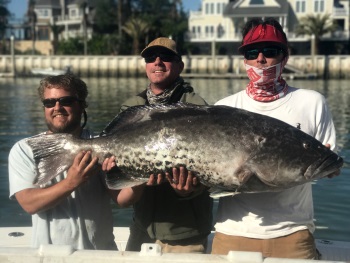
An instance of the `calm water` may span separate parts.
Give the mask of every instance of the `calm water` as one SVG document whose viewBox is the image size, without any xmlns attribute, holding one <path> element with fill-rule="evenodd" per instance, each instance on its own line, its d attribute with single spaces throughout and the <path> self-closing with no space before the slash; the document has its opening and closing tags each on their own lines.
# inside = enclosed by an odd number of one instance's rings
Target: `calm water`
<svg viewBox="0 0 350 263">
<path fill-rule="evenodd" d="M 349 173 L 350 137 L 349 133 L 350 125 L 350 92 L 349 81 L 341 80 L 324 81 L 320 80 L 295 80 L 288 81 L 289 85 L 299 87 L 316 90 L 325 95 L 333 114 L 338 136 L 338 143 L 341 150 L 340 155 L 345 158 L 346 163 L 339 177 L 332 179 L 323 179 L 314 184 L 314 199 L 316 223 L 317 229 L 314 235 L 318 238 L 335 240 L 350 241 L 350 180 Z M 31 217 L 23 211 L 16 201 L 9 200 L 7 159 L 9 151 L 13 144 L 22 138 L 30 136 L 46 130 L 46 126 L 43 120 L 42 107 L 38 100 L 36 89 L 40 79 L 33 78 L 29 79 L 0 79 L 0 203 L 1 207 L 0 214 L 0 226 L 31 226 Z M 147 84 L 146 78 L 134 79 L 121 78 L 119 79 L 84 79 L 89 86 L 88 109 L 88 126 L 97 133 L 112 119 L 124 100 L 142 90 Z M 191 83 L 199 94 L 211 104 L 222 98 L 234 93 L 244 88 L 247 80 L 203 79 L 191 79 Z M 114 204 L 113 209 L 116 226 L 128 226 L 131 218 L 132 209 L 118 209 Z"/>
</svg>

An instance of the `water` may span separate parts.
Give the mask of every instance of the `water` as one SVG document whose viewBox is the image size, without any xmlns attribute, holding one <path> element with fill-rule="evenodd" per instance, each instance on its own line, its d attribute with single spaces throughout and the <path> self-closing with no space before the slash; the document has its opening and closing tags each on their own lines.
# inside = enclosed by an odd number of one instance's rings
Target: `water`
<svg viewBox="0 0 350 263">
<path fill-rule="evenodd" d="M 350 136 L 349 132 L 350 124 L 350 91 L 347 80 L 332 80 L 328 81 L 318 80 L 290 80 L 288 85 L 316 90 L 325 95 L 333 115 L 337 131 L 338 144 L 341 150 L 340 155 L 345 158 L 346 162 L 340 176 L 332 179 L 322 179 L 313 185 L 313 189 L 316 224 L 317 228 L 315 234 L 316 238 L 333 240 L 350 241 L 350 179 L 349 174 Z M 36 78 L 28 79 L 0 79 L 0 196 L 0 226 L 31 226 L 31 217 L 23 211 L 16 201 L 9 200 L 7 159 L 9 151 L 13 144 L 22 138 L 30 136 L 46 130 L 46 126 L 43 117 L 43 110 L 37 96 L 37 89 L 40 79 Z M 84 79 L 89 86 L 88 107 L 88 126 L 97 133 L 116 115 L 122 101 L 145 88 L 148 81 L 144 78 L 127 78 L 111 79 L 101 78 L 99 79 Z M 244 88 L 247 80 L 209 79 L 191 79 L 191 83 L 197 92 L 211 104 L 222 98 L 234 93 Z M 132 209 L 121 209 L 113 204 L 114 226 L 129 226 L 132 214 Z"/>
</svg>

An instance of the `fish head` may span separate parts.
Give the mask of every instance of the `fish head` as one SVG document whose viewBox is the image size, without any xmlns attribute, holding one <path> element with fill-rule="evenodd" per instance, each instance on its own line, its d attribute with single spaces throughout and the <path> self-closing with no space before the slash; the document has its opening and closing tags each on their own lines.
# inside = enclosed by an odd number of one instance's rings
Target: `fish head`
<svg viewBox="0 0 350 263">
<path fill-rule="evenodd" d="M 255 180 L 272 188 L 276 187 L 289 188 L 297 185 L 306 183 L 330 175 L 341 168 L 344 160 L 335 153 L 311 136 L 291 126 L 285 129 L 283 133 L 277 134 L 269 133 L 268 136 L 258 138 L 259 144 L 258 149 L 249 161 L 249 166 L 251 170 L 256 176 Z"/>
</svg>

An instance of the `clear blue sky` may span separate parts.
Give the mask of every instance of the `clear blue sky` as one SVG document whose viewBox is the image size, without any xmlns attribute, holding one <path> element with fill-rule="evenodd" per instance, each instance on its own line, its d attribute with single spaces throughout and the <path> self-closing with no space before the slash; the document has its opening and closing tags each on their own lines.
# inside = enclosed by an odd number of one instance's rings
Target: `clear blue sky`
<svg viewBox="0 0 350 263">
<path fill-rule="evenodd" d="M 19 18 L 23 17 L 26 11 L 27 5 L 27 0 L 11 0 L 11 1 L 8 6 L 9 11 L 14 14 L 15 14 L 16 18 Z M 185 11 L 190 11 L 188 10 L 196 11 L 198 10 L 200 6 L 201 0 L 183 0 L 183 4 Z"/>
</svg>

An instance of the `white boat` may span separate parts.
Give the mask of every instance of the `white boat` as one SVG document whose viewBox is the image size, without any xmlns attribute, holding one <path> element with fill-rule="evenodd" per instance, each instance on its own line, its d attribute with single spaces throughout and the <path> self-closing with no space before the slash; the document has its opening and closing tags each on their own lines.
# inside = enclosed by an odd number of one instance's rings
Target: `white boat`
<svg viewBox="0 0 350 263">
<path fill-rule="evenodd" d="M 69 66 L 67 66 L 62 69 L 54 69 L 53 67 L 43 68 L 35 68 L 31 69 L 31 73 L 32 75 L 45 76 L 54 76 L 63 74 L 67 73 L 71 71 L 71 67 Z"/>
<path fill-rule="evenodd" d="M 128 252 L 124 250 L 129 233 L 128 227 L 115 227 L 114 232 L 115 240 L 118 247 L 119 251 L 89 250 L 75 250 L 69 246 L 43 245 L 38 248 L 29 248 L 31 237 L 31 227 L 2 227 L 0 230 L 0 262 L 24 262 L 29 263 L 40 262 L 59 262 L 63 263 L 74 262 L 92 262 L 96 263 L 109 262 L 122 262 L 129 263 L 140 262 L 144 263 L 149 262 L 156 263 L 160 262 L 169 263 L 179 262 L 184 263 L 230 262 L 241 263 L 291 263 L 334 262 L 332 263 L 350 262 L 350 242 L 346 242 L 316 239 L 316 244 L 318 249 L 322 255 L 322 260 L 308 260 L 292 259 L 270 258 L 263 258 L 261 253 L 255 252 L 247 252 L 231 251 L 226 255 L 217 255 L 206 254 L 177 254 L 169 253 L 161 254 L 160 247 L 156 244 L 143 244 L 142 248 L 140 252 Z M 209 237 L 210 244 L 208 246 L 210 249 L 213 236 L 213 232 Z"/>
</svg>

